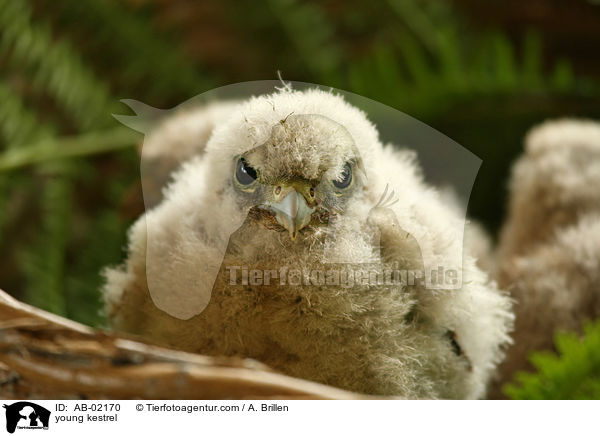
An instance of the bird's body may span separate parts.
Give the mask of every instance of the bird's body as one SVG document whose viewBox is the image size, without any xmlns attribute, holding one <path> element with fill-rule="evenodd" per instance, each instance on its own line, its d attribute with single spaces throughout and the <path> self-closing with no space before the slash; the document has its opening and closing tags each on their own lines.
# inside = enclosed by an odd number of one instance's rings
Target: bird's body
<svg viewBox="0 0 600 436">
<path fill-rule="evenodd" d="M 500 237 L 497 258 L 497 280 L 508 290 L 516 301 L 515 309 L 516 317 L 513 346 L 507 351 L 507 358 L 500 367 L 500 377 L 492 395 L 500 397 L 502 383 L 511 381 L 517 371 L 534 369 L 527 357 L 535 350 L 554 350 L 554 335 L 560 331 L 580 331 L 585 321 L 597 319 L 600 314 L 600 123 L 588 120 L 563 119 L 548 121 L 532 129 L 525 140 L 525 152 L 514 165 L 510 185 L 509 212 Z"/>
<path fill-rule="evenodd" d="M 364 114 L 334 94 L 315 90 L 301 92 L 284 89 L 271 95 L 254 98 L 237 106 L 214 130 L 204 150 L 188 160 L 175 175 L 160 204 L 145 214 L 131 229 L 128 259 L 122 267 L 107 270 L 105 297 L 113 327 L 145 336 L 164 344 L 204 354 L 251 356 L 285 373 L 360 392 L 414 398 L 477 398 L 483 396 L 489 378 L 501 358 L 512 320 L 510 302 L 476 265 L 469 252 L 457 259 L 452 247 L 458 216 L 440 200 L 438 193 L 423 182 L 412 153 L 381 145 L 376 130 Z M 423 282 L 395 283 L 365 279 L 373 272 L 387 269 L 416 270 L 433 259 L 451 269 L 461 269 L 463 281 L 459 288 L 431 290 Z M 379 202 L 389 184 L 400 201 L 387 205 Z M 201 111 L 185 115 L 201 117 Z"/>
</svg>

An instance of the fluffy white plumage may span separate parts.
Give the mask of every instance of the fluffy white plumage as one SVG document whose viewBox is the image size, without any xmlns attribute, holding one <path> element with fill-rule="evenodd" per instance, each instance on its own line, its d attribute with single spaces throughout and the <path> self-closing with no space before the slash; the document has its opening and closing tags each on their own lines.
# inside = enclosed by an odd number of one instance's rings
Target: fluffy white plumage
<svg viewBox="0 0 600 436">
<path fill-rule="evenodd" d="M 510 381 L 516 371 L 533 369 L 527 358 L 533 350 L 552 350 L 554 345 L 554 336 L 557 331 L 579 331 L 585 320 L 597 319 L 600 313 L 600 123 L 589 120 L 562 119 L 549 121 L 533 128 L 525 140 L 525 152 L 514 165 L 510 185 L 509 213 L 500 237 L 497 258 L 498 282 L 508 290 L 517 303 L 515 307 L 516 317 L 513 346 L 507 351 L 507 358 L 500 367 L 500 378 L 493 395 L 500 396 L 499 384 Z"/>
<path fill-rule="evenodd" d="M 203 151 L 201 145 L 173 177 L 162 202 L 139 219 L 130 231 L 128 257 L 124 265 L 106 271 L 105 299 L 114 328 L 140 334 L 164 344 L 204 354 L 251 356 L 285 373 L 365 393 L 416 398 L 479 398 L 485 395 L 488 380 L 502 357 L 513 319 L 510 301 L 476 264 L 476 260 L 467 250 L 460 259 L 450 247 L 457 242 L 456 225 L 460 218 L 452 208 L 446 207 L 435 189 L 425 184 L 412 152 L 381 144 L 377 131 L 364 114 L 335 94 L 316 90 L 300 92 L 285 89 L 270 95 L 253 98 L 224 112 Z M 351 288 L 331 285 L 275 286 L 230 285 L 224 266 L 242 265 L 263 269 L 276 269 L 284 265 L 306 270 L 320 269 L 333 261 L 344 261 L 366 271 L 369 264 L 411 266 L 430 261 L 462 270 L 462 288 L 432 291 L 422 286 L 356 284 Z M 306 225 L 294 241 L 278 228 L 248 214 L 243 190 L 233 181 L 236 161 L 243 154 L 270 187 L 282 180 L 315 180 L 316 200 L 343 202 L 332 206 L 329 225 Z M 178 123 L 203 125 L 204 108 L 174 116 L 169 122 L 172 135 L 157 129 L 167 151 L 172 140 L 181 142 L 184 131 L 172 128 Z M 356 162 L 354 186 L 346 193 L 333 195 L 329 181 L 340 177 L 347 161 Z M 394 189 L 400 201 L 386 209 L 376 206 L 387 185 Z M 155 306 L 161 306 L 186 316 L 174 317 Z M 222 267 L 215 283 L 208 270 Z M 209 295 L 210 300 L 191 302 L 197 295 Z M 183 140 L 191 145 L 201 143 L 195 136 Z M 199 315 L 193 312 L 205 306 Z"/>
</svg>

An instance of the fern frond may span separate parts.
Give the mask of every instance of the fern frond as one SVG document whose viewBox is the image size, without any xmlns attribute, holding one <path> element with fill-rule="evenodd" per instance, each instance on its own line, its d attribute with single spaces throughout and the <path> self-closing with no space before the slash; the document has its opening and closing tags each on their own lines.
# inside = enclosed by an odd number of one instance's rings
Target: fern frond
<svg viewBox="0 0 600 436">
<path fill-rule="evenodd" d="M 26 107 L 20 95 L 14 91 L 8 83 L 0 81 L 0 127 L 0 143 L 4 144 L 2 155 L 21 152 L 25 143 L 32 140 L 50 136 L 53 132 L 53 128 L 40 122 L 32 111 Z M 10 214 L 8 210 L 11 193 L 16 186 L 23 183 L 21 178 L 10 177 L 0 173 L 0 247 L 4 238 L 4 233 Z"/>
<path fill-rule="evenodd" d="M 86 67 L 67 41 L 55 41 L 49 28 L 43 24 L 33 23 L 31 19 L 31 8 L 27 0 L 0 0 L 0 29 L 1 33 L 0 52 L 8 53 L 10 62 L 23 68 L 31 75 L 33 85 L 52 96 L 70 118 L 74 120 L 79 127 L 84 129 L 113 122 L 110 117 L 111 109 L 116 107 L 115 100 L 111 97 L 107 86 Z"/>
<path fill-rule="evenodd" d="M 17 147 L 31 140 L 35 137 L 40 137 L 49 136 L 53 130 L 46 125 L 41 125 L 35 113 L 26 107 L 20 95 L 11 88 L 9 84 L 0 80 L 0 121 L 0 134 L 1 142 L 5 144 L 5 148 L 9 149 Z"/>
<path fill-rule="evenodd" d="M 63 175 L 49 175 L 45 182 L 41 197 L 42 215 L 41 227 L 32 244 L 21 253 L 22 262 L 27 278 L 27 300 L 36 306 L 64 316 L 66 315 L 66 303 L 64 293 L 65 261 L 65 255 L 69 237 L 70 221 L 72 210 L 72 185 L 71 180 Z M 60 172 L 61 168 L 53 168 Z"/>
<path fill-rule="evenodd" d="M 388 0 L 387 2 L 392 10 L 393 10 L 407 28 L 411 30 L 415 38 L 421 42 L 431 55 L 436 55 L 440 49 L 439 45 L 441 40 L 438 36 L 438 30 L 430 18 L 421 7 L 412 0 Z"/>
<path fill-rule="evenodd" d="M 557 334 L 555 339 L 557 354 L 548 352 L 534 352 L 530 359 L 537 371 L 533 373 L 520 372 L 515 377 L 514 381 L 504 386 L 504 391 L 507 396 L 514 399 L 600 399 L 600 320 L 585 325 L 581 336 L 571 332 L 562 332 Z"/>
<path fill-rule="evenodd" d="M 86 50 L 81 54 L 90 64 L 95 64 L 94 56 L 85 56 L 101 51 L 104 59 L 110 59 L 112 68 L 118 71 L 115 86 L 122 90 L 132 92 L 138 88 L 140 83 L 145 84 L 144 92 L 149 100 L 171 98 L 175 95 L 179 95 L 184 99 L 212 88 L 216 83 L 207 73 L 201 73 L 197 65 L 192 65 L 187 59 L 181 47 L 153 25 L 145 15 L 131 11 L 125 3 L 105 0 L 64 0 L 58 3 L 53 1 L 47 5 L 61 25 L 60 32 L 66 36 L 74 33 L 81 34 L 86 40 Z"/>
</svg>

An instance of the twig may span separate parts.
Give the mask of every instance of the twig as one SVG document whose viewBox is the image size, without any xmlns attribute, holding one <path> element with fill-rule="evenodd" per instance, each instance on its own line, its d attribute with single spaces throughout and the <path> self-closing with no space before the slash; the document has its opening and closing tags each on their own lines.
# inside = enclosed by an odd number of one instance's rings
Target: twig
<svg viewBox="0 0 600 436">
<path fill-rule="evenodd" d="M 142 342 L 135 338 L 93 329 L 21 303 L 0 290 L 0 362 L 18 378 L 0 387 L 0 396 L 43 396 L 53 398 L 97 398 L 194 399 L 271 398 L 351 399 L 364 397 L 350 392 L 273 372 L 265 365 L 250 359 L 203 356 L 164 348 Z"/>
</svg>

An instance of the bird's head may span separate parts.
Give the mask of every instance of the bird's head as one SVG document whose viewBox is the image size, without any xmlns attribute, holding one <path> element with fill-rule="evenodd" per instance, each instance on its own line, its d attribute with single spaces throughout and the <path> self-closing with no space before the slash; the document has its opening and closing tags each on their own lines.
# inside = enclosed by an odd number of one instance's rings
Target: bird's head
<svg viewBox="0 0 600 436">
<path fill-rule="evenodd" d="M 241 210 L 247 210 L 250 218 L 275 231 L 286 231 L 292 240 L 305 233 L 327 224 L 344 213 L 352 197 L 363 188 L 364 174 L 361 157 L 352 136 L 344 126 L 325 116 L 318 114 L 292 114 L 276 122 L 262 144 L 233 156 L 229 163 L 230 174 L 228 183 Z"/>
<path fill-rule="evenodd" d="M 235 223 L 247 218 L 272 230 L 287 233 L 292 241 L 313 233 L 318 229 L 329 224 L 353 209 L 353 201 L 366 187 L 366 172 L 364 166 L 365 144 L 375 144 L 378 136 L 363 113 L 348 104 L 339 96 L 317 90 L 306 92 L 281 92 L 254 99 L 240 106 L 227 122 L 216 128 L 207 146 L 209 179 L 213 185 L 208 190 L 219 193 L 220 219 L 230 219 Z"/>
<path fill-rule="evenodd" d="M 190 208 L 195 204 L 194 212 L 210 236 L 225 241 L 245 222 L 264 227 L 298 243 L 325 234 L 333 221 L 343 223 L 350 214 L 362 214 L 363 202 L 358 201 L 376 178 L 371 176 L 381 146 L 376 128 L 362 111 L 345 101 L 343 97 L 332 92 L 312 89 L 303 91 L 283 90 L 251 98 L 231 109 L 231 114 L 216 126 L 207 143 L 204 156 L 189 163 L 176 178 L 178 185 L 172 188 L 179 198 L 189 198 Z"/>
</svg>

